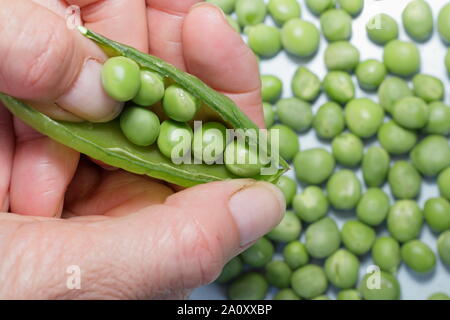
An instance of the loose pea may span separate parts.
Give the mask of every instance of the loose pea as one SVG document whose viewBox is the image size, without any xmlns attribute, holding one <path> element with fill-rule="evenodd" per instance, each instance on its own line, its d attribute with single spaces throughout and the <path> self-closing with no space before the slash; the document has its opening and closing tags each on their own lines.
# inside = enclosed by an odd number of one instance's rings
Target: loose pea
<svg viewBox="0 0 450 320">
<path fill-rule="evenodd" d="M 241 29 L 239 23 L 235 19 L 230 16 L 228 16 L 226 17 L 228 22 L 233 29 L 238 33 L 242 32 L 241 31 Z"/>
<path fill-rule="evenodd" d="M 324 55 L 324 59 L 326 67 L 330 70 L 338 70 L 342 71 L 353 72 L 357 66 L 360 59 L 360 55 L 359 50 L 348 41 L 337 41 L 328 45 L 325 51 Z"/>
<path fill-rule="evenodd" d="M 329 206 L 327 198 L 323 192 L 322 189 L 316 186 L 310 186 L 305 188 L 302 193 L 298 194 L 294 197 L 293 203 L 293 207 L 295 212 L 300 219 L 304 221 L 309 223 L 314 222 L 322 218 L 327 214 Z"/>
<path fill-rule="evenodd" d="M 286 176 L 281 176 L 283 177 L 280 177 L 276 184 L 277 186 L 282 192 L 284 196 L 286 201 L 286 205 L 290 205 L 296 193 L 297 189 L 297 187 L 296 182 L 292 179 Z"/>
<path fill-rule="evenodd" d="M 359 270 L 360 264 L 358 259 L 355 255 L 348 251 L 344 249 L 340 249 L 326 259 L 325 264 L 325 272 L 329 281 L 335 286 L 342 289 L 347 289 L 355 286 L 358 279 Z"/>
<path fill-rule="evenodd" d="M 296 131 L 300 132 L 308 130 L 311 126 L 313 118 L 312 108 L 310 104 L 297 98 L 285 98 L 278 101 L 276 108 L 279 121 L 283 124 L 287 126 Z"/>
<path fill-rule="evenodd" d="M 243 270 L 243 265 L 242 261 L 239 257 L 235 257 L 226 264 L 222 270 L 221 275 L 217 278 L 216 282 L 221 283 L 225 283 L 235 278 L 241 274 Z"/>
<path fill-rule="evenodd" d="M 262 98 L 264 102 L 267 102 L 272 103 L 278 100 L 282 93 L 282 87 L 283 85 L 281 80 L 277 77 L 273 75 L 262 75 L 261 78 L 261 82 L 262 86 L 261 88 Z"/>
<path fill-rule="evenodd" d="M 292 19 L 285 23 L 281 31 L 281 38 L 284 49 L 289 53 L 301 57 L 307 57 L 311 56 L 316 53 L 319 47 L 320 41 L 320 32 L 315 25 L 310 22 L 297 18 L 296 19 Z"/>
<path fill-rule="evenodd" d="M 282 48 L 280 31 L 275 27 L 266 25 L 262 23 L 256 25 L 247 27 L 246 32 L 248 36 L 248 42 L 249 46 L 253 51 L 257 55 L 265 58 L 269 58 L 275 56 Z"/>
<path fill-rule="evenodd" d="M 337 0 L 338 3 L 341 9 L 345 10 L 348 13 L 353 16 L 357 16 L 363 9 L 364 5 L 364 0 Z"/>
<path fill-rule="evenodd" d="M 424 208 L 424 216 L 427 223 L 434 231 L 441 232 L 450 229 L 450 205 L 449 201 L 441 197 L 436 198 L 431 198 L 426 201 Z"/>
<path fill-rule="evenodd" d="M 278 242 L 288 242 L 293 241 L 299 238 L 302 227 L 301 223 L 298 217 L 291 211 L 287 211 L 279 225 L 275 227 L 272 231 L 267 234 L 267 237 L 272 240 Z"/>
<path fill-rule="evenodd" d="M 300 147 L 297 134 L 290 128 L 282 124 L 278 124 L 273 126 L 270 130 L 279 130 L 279 152 L 282 157 L 288 161 L 292 160 L 299 151 Z"/>
<path fill-rule="evenodd" d="M 333 139 L 332 143 L 332 147 L 333 155 L 338 163 L 345 166 L 352 167 L 357 166 L 361 161 L 363 156 L 364 146 L 360 138 L 351 133 L 346 132 L 339 135 Z"/>
<path fill-rule="evenodd" d="M 379 13 L 381 14 L 377 14 L 370 19 L 366 25 L 366 29 L 369 39 L 376 43 L 376 44 L 383 45 L 393 40 L 398 38 L 399 30 L 397 22 L 390 16 L 384 13 Z"/>
<path fill-rule="evenodd" d="M 267 128 L 271 127 L 274 123 L 275 119 L 275 111 L 273 110 L 273 106 L 270 104 L 265 102 L 264 104 L 263 102 L 263 112 L 264 116 L 265 126 Z"/>
<path fill-rule="evenodd" d="M 358 219 L 364 223 L 371 226 L 376 226 L 382 223 L 386 218 L 389 211 L 390 205 L 390 201 L 389 197 L 383 190 L 376 188 L 370 188 L 362 197 L 357 206 L 356 210 Z"/>
<path fill-rule="evenodd" d="M 261 238 L 254 244 L 249 248 L 241 254 L 243 261 L 247 264 L 253 267 L 263 267 L 270 262 L 273 256 L 274 252 L 274 246 L 270 241 L 265 238 Z"/>
<path fill-rule="evenodd" d="M 296 294 L 294 290 L 290 289 L 283 289 L 281 290 L 280 290 L 274 295 L 273 300 L 301 300 L 299 296 Z"/>
<path fill-rule="evenodd" d="M 345 120 L 344 113 L 341 107 L 337 104 L 333 102 L 327 102 L 318 109 L 313 120 L 313 126 L 317 134 L 320 138 L 327 139 L 331 139 L 335 137 L 341 133 L 345 128 Z"/>
<path fill-rule="evenodd" d="M 275 260 L 268 263 L 265 268 L 265 276 L 269 284 L 276 287 L 281 289 L 288 288 L 290 284 L 290 280 L 292 273 L 291 269 L 284 261 Z"/>
<path fill-rule="evenodd" d="M 398 300 L 400 297 L 400 285 L 397 279 L 391 274 L 384 271 L 379 272 L 366 274 L 361 282 L 359 290 L 365 300 Z M 374 283 L 378 283 L 378 277 L 380 287 L 374 287 Z"/>
<path fill-rule="evenodd" d="M 432 34 L 433 30 L 433 16 L 432 11 L 430 5 L 426 1 L 420 0 L 414 0 L 407 5 L 402 14 L 402 19 L 404 27 L 407 33 L 414 39 L 418 41 L 424 41 L 430 38 Z"/>
<path fill-rule="evenodd" d="M 160 122 L 158 116 L 150 110 L 139 107 L 128 107 L 122 113 L 120 119 L 120 126 L 123 133 L 131 142 L 139 146 L 148 146 L 153 144 L 157 139 L 160 132 Z"/>
<path fill-rule="evenodd" d="M 436 176 L 441 171 L 450 165 L 450 147 L 447 138 L 437 135 L 430 135 L 425 138 L 415 146 L 411 153 L 411 158 L 414 165 L 424 176 Z"/>
<path fill-rule="evenodd" d="M 321 28 L 324 35 L 327 40 L 331 42 L 336 41 L 343 40 L 347 40 L 351 38 L 352 32 L 352 19 L 350 15 L 346 11 L 339 9 L 330 9 L 322 14 L 320 18 Z"/>
<path fill-rule="evenodd" d="M 406 81 L 397 77 L 389 77 L 384 80 L 380 86 L 378 92 L 379 101 L 381 106 L 388 112 L 392 113 L 393 107 L 396 102 L 405 97 L 413 96 L 413 92 L 409 87 Z"/>
<path fill-rule="evenodd" d="M 446 44 L 450 43 L 450 3 L 449 3 L 442 7 L 443 8 L 439 11 L 437 26 L 438 24 L 438 30 L 441 37 L 444 41 Z"/>
<path fill-rule="evenodd" d="M 112 99 L 123 102 L 133 99 L 139 91 L 141 84 L 141 75 L 139 67 L 137 63 L 130 59 L 122 56 L 119 56 L 108 59 L 103 66 L 101 72 L 103 88 Z"/>
<path fill-rule="evenodd" d="M 312 257 L 321 259 L 329 256 L 333 253 L 339 248 L 341 240 L 340 233 L 336 224 L 334 220 L 328 217 L 325 217 L 320 220 L 315 222 L 310 225 L 306 231 L 306 241 L 305 245 L 308 252 Z"/>
<path fill-rule="evenodd" d="M 367 253 L 371 249 L 376 237 L 374 229 L 358 221 L 354 220 L 350 220 L 345 223 L 342 228 L 341 234 L 342 240 L 346 248 L 351 252 L 357 255 L 361 255 Z"/>
<path fill-rule="evenodd" d="M 270 14 L 277 24 L 282 25 L 286 22 L 294 18 L 297 18 L 301 16 L 301 8 L 297 0 L 270 0 L 268 4 L 268 10 Z"/>
<path fill-rule="evenodd" d="M 164 96 L 165 90 L 164 83 L 162 77 L 155 73 L 148 70 L 141 70 L 140 73 L 141 83 L 139 91 L 133 99 L 133 102 L 141 106 L 150 106 L 162 100 Z"/>
<path fill-rule="evenodd" d="M 400 160 L 395 163 L 391 168 L 388 175 L 388 180 L 391 191 L 394 196 L 399 199 L 411 199 L 416 198 L 419 194 L 421 189 L 422 179 L 418 171 L 410 163 L 406 161 Z"/>
<path fill-rule="evenodd" d="M 163 101 L 163 108 L 166 115 L 173 120 L 180 122 L 187 122 L 193 119 L 195 115 L 200 107 L 200 104 L 197 98 L 196 98 L 184 89 L 177 85 L 170 85 L 166 90 Z"/>
<path fill-rule="evenodd" d="M 385 45 L 383 56 L 383 60 L 385 64 L 388 71 L 399 76 L 408 77 L 416 73 L 420 70 L 421 60 L 420 53 L 417 47 L 414 43 L 410 42 L 402 41 L 398 40 L 394 40 Z"/>
<path fill-rule="evenodd" d="M 437 247 L 440 258 L 442 262 L 448 266 L 450 266 L 450 230 L 443 232 L 439 237 L 437 243 Z"/>
<path fill-rule="evenodd" d="M 345 115 L 346 123 L 351 132 L 359 137 L 364 138 L 368 138 L 376 134 L 378 130 L 382 124 L 384 119 L 384 111 L 382 107 L 368 98 L 360 98 L 351 100 L 345 107 Z"/>
<path fill-rule="evenodd" d="M 444 62 L 445 62 L 445 66 L 448 74 L 449 72 L 450 74 L 450 47 L 447 51 Z"/>
<path fill-rule="evenodd" d="M 355 208 L 361 196 L 361 185 L 358 179 L 353 171 L 347 170 L 346 169 L 335 172 L 331 177 L 328 182 L 326 187 L 329 201 L 336 209 L 341 210 L 349 210 Z"/>
<path fill-rule="evenodd" d="M 439 134 L 445 136 L 450 133 L 450 107 L 439 101 L 437 101 L 429 104 L 429 117 L 427 125 L 423 128 L 425 132 L 431 134 Z"/>
<path fill-rule="evenodd" d="M 327 151 L 323 149 L 315 148 L 299 152 L 295 157 L 294 162 L 294 166 L 297 178 L 304 183 L 317 185 L 322 183 L 327 180 L 332 173 L 334 169 L 335 165 L 335 161 L 331 154 Z"/>
<path fill-rule="evenodd" d="M 353 289 L 340 290 L 337 296 L 337 300 L 362 300 L 361 295 L 357 290 Z"/>
<path fill-rule="evenodd" d="M 385 65 L 381 62 L 377 60 L 373 59 L 369 59 L 359 64 L 356 70 L 356 74 L 359 85 L 362 89 L 369 91 L 376 90 L 380 85 L 386 77 L 387 71 Z"/>
<path fill-rule="evenodd" d="M 269 286 L 265 278 L 260 274 L 255 272 L 251 272 L 241 276 L 232 282 L 228 289 L 228 295 L 231 300 L 260 300 L 264 299 L 268 291 Z"/>
<path fill-rule="evenodd" d="M 172 120 L 166 120 L 161 124 L 160 131 L 157 142 L 158 147 L 161 153 L 165 156 L 172 159 L 177 159 L 182 158 L 188 153 L 191 148 L 192 141 L 193 137 L 193 132 L 191 128 L 188 124 L 184 123 L 177 122 Z"/>
<path fill-rule="evenodd" d="M 234 11 L 235 7 L 236 0 L 208 0 L 206 1 L 216 5 L 222 9 L 226 14 L 230 14 Z"/>
<path fill-rule="evenodd" d="M 422 99 L 427 102 L 431 102 L 435 101 L 442 100 L 444 95 L 444 85 L 440 79 L 430 75 L 422 74 L 417 74 L 413 79 L 413 84 L 414 94 L 418 97 Z"/>
<path fill-rule="evenodd" d="M 418 129 L 422 128 L 427 124 L 429 116 L 429 112 L 428 105 L 421 99 L 417 97 L 405 97 L 395 103 L 392 114 L 395 121 L 400 125 L 406 128 L 411 129 Z"/>
<path fill-rule="evenodd" d="M 367 151 L 363 158 L 362 165 L 362 170 L 365 183 L 369 187 L 380 187 L 386 180 L 390 165 L 390 157 L 388 153 L 383 148 L 376 146 L 371 146 Z"/>
<path fill-rule="evenodd" d="M 330 99 L 339 103 L 344 104 L 354 98 L 355 92 L 355 88 L 351 77 L 348 73 L 341 71 L 330 71 L 324 79 L 323 86 L 324 90 Z"/>
<path fill-rule="evenodd" d="M 438 186 L 441 196 L 445 198 L 450 201 L 450 167 L 448 167 L 440 173 L 437 180 Z"/>
<path fill-rule="evenodd" d="M 391 154 L 396 155 L 404 154 L 408 152 L 413 148 L 417 141 L 417 135 L 414 131 L 406 129 L 397 125 L 394 121 L 390 120 L 381 126 L 378 132 L 378 139 L 380 143 L 385 150 Z"/>
<path fill-rule="evenodd" d="M 427 245 L 421 241 L 417 240 L 411 240 L 403 245 L 401 249 L 401 255 L 402 259 L 406 264 L 409 267 L 413 270 L 420 273 L 425 273 L 429 272 L 434 268 L 436 263 L 436 259 L 435 255 L 431 249 Z"/>
<path fill-rule="evenodd" d="M 316 15 L 319 15 L 327 10 L 335 7 L 335 0 L 306 0 L 306 4 L 311 12 Z"/>
<path fill-rule="evenodd" d="M 423 222 L 423 216 L 421 211 L 417 203 L 411 200 L 400 200 L 395 203 L 390 209 L 387 220 L 387 226 L 390 233 L 394 238 L 400 242 L 406 242 L 413 239 L 417 238 L 420 232 Z"/>
<path fill-rule="evenodd" d="M 376 239 L 373 245 L 372 250 L 372 258 L 374 262 L 380 269 L 394 274 L 399 266 L 401 261 L 400 246 L 398 242 L 394 238 L 385 236 Z"/>
<path fill-rule="evenodd" d="M 294 291 L 300 296 L 308 299 L 316 297 L 320 295 L 325 292 L 328 286 L 328 282 L 324 270 L 320 267 L 316 265 L 309 264 L 295 271 L 292 275 L 291 281 L 291 285 Z"/>
<path fill-rule="evenodd" d="M 263 22 L 265 18 L 267 11 L 266 6 L 263 0 L 237 0 L 236 3 L 235 12 L 237 16 L 239 24 L 242 26 L 255 25 Z"/>
<path fill-rule="evenodd" d="M 224 155 L 224 160 L 226 168 L 232 173 L 240 177 L 252 177 L 260 174 L 262 166 L 258 158 L 258 152 L 255 148 L 248 146 L 248 144 L 243 142 L 240 140 L 236 140 L 231 143 L 227 145 Z"/>
<path fill-rule="evenodd" d="M 435 293 L 431 295 L 426 299 L 428 300 L 450 300 L 450 298 L 447 294 L 440 292 L 436 292 L 438 293 Z"/>
<path fill-rule="evenodd" d="M 300 66 L 295 73 L 291 83 L 292 90 L 295 96 L 301 99 L 309 102 L 313 101 L 317 98 L 320 93 L 321 89 L 321 82 L 317 75 L 310 71 L 307 67 Z"/>
<path fill-rule="evenodd" d="M 284 247 L 283 252 L 283 256 L 285 261 L 289 266 L 293 270 L 306 265 L 309 261 L 309 257 L 308 253 L 304 244 L 298 241 L 292 241 Z"/>
<path fill-rule="evenodd" d="M 330 300 L 330 298 L 328 296 L 324 295 L 320 295 L 311 299 L 312 300 Z"/>
</svg>

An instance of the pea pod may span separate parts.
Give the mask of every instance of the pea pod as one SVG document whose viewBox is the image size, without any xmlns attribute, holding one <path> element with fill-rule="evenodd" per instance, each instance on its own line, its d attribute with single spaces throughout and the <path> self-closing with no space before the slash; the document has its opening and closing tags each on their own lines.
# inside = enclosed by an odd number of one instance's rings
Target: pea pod
<svg viewBox="0 0 450 320">
<path fill-rule="evenodd" d="M 65 145 L 102 162 L 138 174 L 143 174 L 185 187 L 189 187 L 198 184 L 236 178 L 224 165 L 188 164 L 176 164 L 161 154 L 156 145 L 148 147 L 140 147 L 133 144 L 122 134 L 118 119 L 105 123 L 71 123 L 54 120 L 32 108 L 23 102 L 7 95 L 0 93 L 0 101 L 17 117 L 36 130 Z M 256 125 L 228 98 L 212 89 L 197 78 L 180 70 L 156 57 L 142 53 L 130 47 L 118 43 L 103 37 L 81 26 L 80 31 L 83 35 L 97 43 L 109 56 L 122 56 L 132 59 L 142 67 L 150 70 L 165 78 L 169 78 L 201 101 L 211 109 L 208 114 L 212 111 L 230 128 L 241 129 L 259 129 Z M 280 157 L 279 166 L 274 174 L 268 175 L 258 175 L 254 179 L 274 182 L 288 169 L 288 164 Z"/>
</svg>

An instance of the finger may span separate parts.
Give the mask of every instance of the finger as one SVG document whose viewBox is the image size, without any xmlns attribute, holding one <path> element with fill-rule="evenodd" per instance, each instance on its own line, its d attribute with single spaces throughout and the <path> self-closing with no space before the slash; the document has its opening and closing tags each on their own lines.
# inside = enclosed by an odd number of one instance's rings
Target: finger
<svg viewBox="0 0 450 320">
<path fill-rule="evenodd" d="M 101 63 L 106 57 L 102 51 L 91 41 L 85 38 L 78 32 L 67 28 L 65 20 L 50 10 L 36 3 L 25 0 L 3 0 L 0 12 L 0 19 L 3 23 L 0 40 L 0 51 L 2 58 L 0 62 L 0 91 L 21 99 L 43 102 L 56 102 L 60 107 L 81 118 L 93 121 L 106 121 L 114 118 L 120 111 L 123 105 L 108 97 L 102 87 L 100 79 Z"/>
<path fill-rule="evenodd" d="M 0 212 L 8 212 L 9 208 L 9 190 L 11 175 L 13 161 L 14 145 L 14 132 L 12 122 L 12 118 L 6 108 L 0 103 L 0 144 L 1 148 L 0 157 Z"/>
<path fill-rule="evenodd" d="M 258 66 L 254 55 L 238 34 L 232 28 L 227 21 L 222 11 L 209 3 L 204 3 L 193 8 L 186 17 L 183 29 L 183 40 L 184 58 L 189 72 L 199 77 L 213 88 L 226 94 L 235 101 L 250 118 L 260 126 L 264 127 L 260 89 L 260 82 Z"/>
</svg>

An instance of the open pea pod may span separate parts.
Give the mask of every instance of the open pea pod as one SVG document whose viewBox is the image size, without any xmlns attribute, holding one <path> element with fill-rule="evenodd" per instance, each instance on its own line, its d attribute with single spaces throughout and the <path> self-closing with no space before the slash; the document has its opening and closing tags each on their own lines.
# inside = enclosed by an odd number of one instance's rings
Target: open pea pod
<svg viewBox="0 0 450 320">
<path fill-rule="evenodd" d="M 161 154 L 156 145 L 148 147 L 140 147 L 133 144 L 124 136 L 120 128 L 118 119 L 105 123 L 72 123 L 54 120 L 17 99 L 0 93 L 0 101 L 17 117 L 36 130 L 60 143 L 107 164 L 121 168 L 132 173 L 143 174 L 185 187 L 210 182 L 236 178 L 224 165 L 188 164 L 176 164 Z M 180 70 L 156 57 L 142 53 L 130 47 L 118 43 L 103 37 L 85 28 L 80 27 L 82 34 L 94 41 L 110 56 L 124 56 L 137 62 L 141 67 L 149 69 L 175 82 L 200 100 L 222 119 L 229 127 L 237 129 L 257 129 L 257 127 L 230 99 L 212 89 L 197 78 Z M 257 175 L 254 179 L 275 182 L 289 167 L 285 160 L 279 158 L 279 167 L 273 175 Z"/>
</svg>

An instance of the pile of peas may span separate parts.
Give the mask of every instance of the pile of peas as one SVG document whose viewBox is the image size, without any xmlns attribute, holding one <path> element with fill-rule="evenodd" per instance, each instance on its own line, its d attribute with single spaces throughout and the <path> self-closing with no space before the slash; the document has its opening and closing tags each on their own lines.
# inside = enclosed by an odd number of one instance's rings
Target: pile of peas
<svg viewBox="0 0 450 320">
<path fill-rule="evenodd" d="M 301 18 L 303 8 L 298 0 L 212 0 L 228 14 L 236 13 L 228 18 L 236 30 L 243 30 L 249 46 L 259 58 L 271 58 L 283 49 L 291 55 L 308 60 L 318 52 L 321 34 L 329 42 L 323 57 L 328 73 L 323 80 L 305 66 L 299 66 L 291 82 L 293 98 L 281 98 L 283 82 L 274 75 L 262 75 L 262 95 L 266 127 L 280 129 L 280 154 L 294 165 L 296 180 L 286 176 L 280 178 L 278 186 L 285 196 L 287 208 L 284 218 L 276 228 L 226 265 L 217 282 L 226 283 L 229 299 L 264 299 L 271 287 L 277 289 L 273 300 L 328 299 L 326 292 L 330 285 L 339 289 L 337 300 L 380 299 L 401 299 L 401 289 L 395 273 L 403 262 L 412 272 L 423 274 L 432 273 L 438 260 L 450 267 L 450 148 L 448 138 L 450 131 L 450 108 L 444 102 L 444 86 L 440 78 L 420 73 L 421 56 L 415 42 L 426 42 L 433 34 L 434 17 L 430 4 L 423 0 L 411 0 L 402 13 L 402 24 L 411 41 L 399 41 L 399 23 L 387 14 L 377 14 L 367 21 L 366 30 L 369 40 L 384 48 L 382 61 L 375 59 L 360 61 L 359 49 L 352 44 L 352 19 L 363 11 L 364 0 L 304 0 L 308 9 L 320 19 L 320 29 L 314 24 Z M 297 134 L 312 129 L 324 143 L 330 142 L 331 152 L 324 148 L 300 149 Z M 367 287 L 367 279 L 373 275 L 360 269 L 360 261 L 364 255 L 371 255 L 373 264 L 379 266 L 380 289 L 374 290 Z M 437 15 L 437 29 L 444 43 L 450 44 L 450 2 Z M 424 181 L 436 180 L 440 195 L 428 199 L 422 208 L 417 202 Z M 418 239 L 425 222 L 437 236 L 436 247 L 432 248 Z M 331 208 L 351 215 L 341 228 L 328 214 Z M 355 82 L 363 91 L 378 93 L 378 100 L 355 97 Z M 311 108 L 323 91 L 329 99 L 314 114 Z M 444 61 L 436 61 L 450 72 L 450 49 Z M 427 299 L 450 299 L 447 293 L 437 292 Z M 277 26 L 264 25 L 266 14 L 271 15 Z M 387 226 L 388 235 L 378 235 L 381 226 Z M 362 169 L 361 179 L 356 175 L 354 169 Z M 280 247 L 282 258 L 276 252 Z"/>
</svg>

